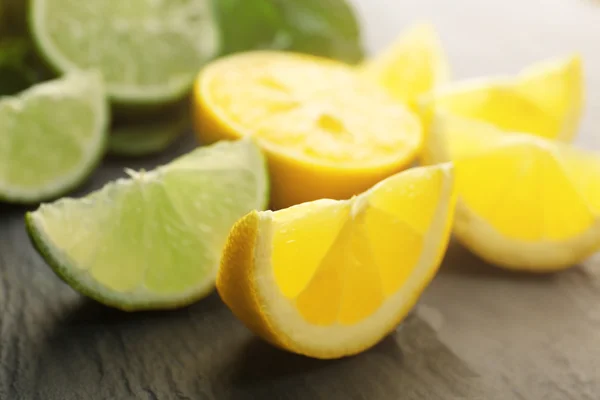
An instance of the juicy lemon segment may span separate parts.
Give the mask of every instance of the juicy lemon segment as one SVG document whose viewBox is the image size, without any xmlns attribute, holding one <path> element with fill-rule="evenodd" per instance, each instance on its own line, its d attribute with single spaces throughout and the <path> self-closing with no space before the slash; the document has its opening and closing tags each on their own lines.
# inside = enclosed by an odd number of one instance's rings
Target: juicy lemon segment
<svg viewBox="0 0 600 400">
<path fill-rule="evenodd" d="M 273 223 L 277 226 L 273 239 L 273 262 L 275 276 L 283 294 L 290 298 L 296 298 L 308 284 L 325 256 L 338 237 L 349 216 L 350 208 L 348 204 L 340 205 L 337 201 L 327 200 L 320 200 L 308 204 L 304 207 L 293 207 L 281 210 L 273 214 Z M 304 263 L 302 268 L 289 268 L 300 260 Z M 310 242 L 310 246 L 305 245 Z"/>
<path fill-rule="evenodd" d="M 576 149 L 566 149 L 563 154 L 565 161 L 564 165 L 567 170 L 569 177 L 576 186 L 580 193 L 585 199 L 592 212 L 596 215 L 600 215 L 600 156 L 596 153 L 580 151 Z"/>
<path fill-rule="evenodd" d="M 414 107 L 419 96 L 430 91 L 435 87 L 446 82 L 449 76 L 449 69 L 447 60 L 437 33 L 432 25 L 425 23 L 419 23 L 410 27 L 404 32 L 385 50 L 380 54 L 364 63 L 360 68 L 364 76 L 376 82 L 388 90 L 391 95 L 398 100 Z"/>
<path fill-rule="evenodd" d="M 560 131 L 564 133 L 557 138 L 568 140 L 573 138 L 577 132 L 584 105 L 585 90 L 582 60 L 580 55 L 573 56 L 557 60 L 550 60 L 536 64 L 521 71 L 519 82 L 519 90 L 549 114 L 555 116 L 563 116 L 559 120 L 562 124 Z"/>
<path fill-rule="evenodd" d="M 378 181 L 403 169 L 414 160 L 422 144 L 422 131 L 419 118 L 392 98 L 380 86 L 359 77 L 353 68 L 342 63 L 306 55 L 281 52 L 260 51 L 226 57 L 207 66 L 198 77 L 195 89 L 195 117 L 198 136 L 206 142 L 252 135 L 268 155 L 272 180 L 272 201 L 274 207 L 280 208 L 320 198 L 345 199 L 366 190 Z"/>
<path fill-rule="evenodd" d="M 432 112 L 430 124 L 431 128 L 425 144 L 421 159 L 425 165 L 443 162 L 449 162 L 452 160 L 478 154 L 494 146 L 488 138 L 492 137 L 500 136 L 504 133 L 492 124 L 454 116 L 450 114 L 440 112 L 436 113 Z M 441 118 L 442 114 L 445 118 Z"/>
<path fill-rule="evenodd" d="M 583 197 L 565 174 L 565 170 L 550 149 L 542 147 L 535 142 L 506 145 L 494 151 L 462 160 L 456 161 L 457 179 L 457 189 L 464 204 L 478 215 L 485 216 L 489 223 L 495 227 L 500 234 L 522 241 L 538 241 L 542 240 L 557 241 L 564 240 L 582 233 L 590 228 L 595 222 L 595 218 Z M 482 171 L 494 179 L 482 179 Z"/>
<path fill-rule="evenodd" d="M 504 267 L 542 271 L 565 268 L 582 260 L 600 247 L 600 222 L 598 218 L 600 199 L 600 158 L 590 153 L 575 149 L 565 144 L 550 141 L 528 134 L 505 133 L 487 124 L 448 115 L 438 115 L 432 127 L 426 159 L 436 162 L 454 161 L 458 202 L 455 230 L 458 238 L 473 251 L 489 261 Z"/>
<path fill-rule="evenodd" d="M 550 139 L 570 140 L 576 135 L 583 107 L 583 76 L 580 56 L 573 56 L 565 59 L 548 61 L 527 68 L 515 77 L 507 78 L 476 79 L 447 85 L 422 98 L 420 104 L 424 109 L 433 108 L 437 111 L 443 111 L 465 117 L 490 123 L 505 131 L 514 132 L 525 132 Z"/>
<path fill-rule="evenodd" d="M 366 192 L 349 200 L 318 200 L 275 212 L 252 212 L 235 225 L 228 239 L 217 281 L 217 287 L 224 301 L 245 324 L 263 338 L 287 350 L 319 358 L 335 358 L 357 353 L 375 344 L 405 317 L 435 273 L 447 246 L 454 207 L 452 165 L 444 165 L 418 168 L 395 175 L 381 182 Z"/>
<path fill-rule="evenodd" d="M 561 122 L 543 109 L 536 103 L 514 88 L 509 86 L 485 86 L 469 88 L 465 84 L 464 89 L 445 95 L 435 100 L 435 107 L 457 115 L 469 117 L 490 123 L 506 131 L 530 132 L 543 137 L 553 138 L 561 128 Z"/>
</svg>

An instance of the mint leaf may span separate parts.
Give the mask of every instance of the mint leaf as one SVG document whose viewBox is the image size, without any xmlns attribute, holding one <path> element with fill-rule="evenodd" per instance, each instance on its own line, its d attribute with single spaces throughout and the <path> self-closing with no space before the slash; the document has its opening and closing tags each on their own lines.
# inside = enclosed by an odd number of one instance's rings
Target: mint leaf
<svg viewBox="0 0 600 400">
<path fill-rule="evenodd" d="M 41 80 L 38 75 L 36 70 L 28 64 L 33 51 L 32 47 L 27 39 L 23 38 L 6 38 L 0 40 L 0 96 L 11 95 L 15 94 L 27 88 Z"/>
<path fill-rule="evenodd" d="M 26 34 L 27 28 L 26 17 L 28 4 L 28 0 L 0 0 L 0 36 L 4 37 L 9 36 L 21 36 Z"/>
<path fill-rule="evenodd" d="M 344 0 L 214 0 L 215 10 L 221 26 L 224 54 L 254 49 L 268 49 L 291 50 L 332 58 L 351 63 L 359 62 L 364 55 L 362 46 L 359 23 L 350 5 Z"/>
</svg>

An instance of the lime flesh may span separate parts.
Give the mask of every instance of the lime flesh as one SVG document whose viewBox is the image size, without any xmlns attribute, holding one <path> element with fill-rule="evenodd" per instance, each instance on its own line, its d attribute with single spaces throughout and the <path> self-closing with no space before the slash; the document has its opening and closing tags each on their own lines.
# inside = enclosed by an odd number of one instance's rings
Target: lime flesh
<svg viewBox="0 0 600 400">
<path fill-rule="evenodd" d="M 5 97 L 0 100 L 0 180 L 0 200 L 18 203 L 34 203 L 61 195 L 81 183 L 91 172 L 102 157 L 105 146 L 109 111 L 101 79 L 97 73 L 78 72 L 56 80 L 37 85 L 13 97 Z"/>
<path fill-rule="evenodd" d="M 265 208 L 267 197 L 267 175 L 264 159 L 257 146 L 250 139 L 234 142 L 223 142 L 196 150 L 152 171 L 129 172 L 130 178 L 118 180 L 81 199 L 66 198 L 51 204 L 43 205 L 37 210 L 26 215 L 28 232 L 36 248 L 58 275 L 76 290 L 107 305 L 125 310 L 162 309 L 184 306 L 205 296 L 213 289 L 222 249 L 230 229 L 237 220 L 251 210 Z"/>
<path fill-rule="evenodd" d="M 211 1 L 205 0 L 31 0 L 30 27 L 37 46 L 48 63 L 61 73 L 77 69 L 97 69 L 101 71 L 107 85 L 107 91 L 111 99 L 126 106 L 139 105 L 155 105 L 173 102 L 183 97 L 191 88 L 194 77 L 201 66 L 219 51 L 218 30 L 212 14 Z"/>
</svg>

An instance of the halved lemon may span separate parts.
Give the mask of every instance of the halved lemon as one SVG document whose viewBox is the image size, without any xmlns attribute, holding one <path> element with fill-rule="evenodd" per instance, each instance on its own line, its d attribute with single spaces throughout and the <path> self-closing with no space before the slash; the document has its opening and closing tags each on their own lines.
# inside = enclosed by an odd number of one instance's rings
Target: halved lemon
<svg viewBox="0 0 600 400">
<path fill-rule="evenodd" d="M 449 78 L 449 67 L 447 58 L 443 50 L 440 39 L 434 27 L 427 23 L 419 23 L 411 26 L 398 37 L 389 47 L 373 58 L 369 59 L 360 66 L 361 74 L 383 86 L 395 98 L 414 107 L 419 96 L 429 92 L 437 86 L 446 82 Z"/>
<path fill-rule="evenodd" d="M 434 109 L 494 124 L 501 129 L 511 132 L 525 132 L 550 139 L 569 141 L 573 139 L 578 129 L 584 101 L 584 90 L 581 56 L 575 55 L 567 58 L 545 61 L 527 68 L 514 77 L 483 78 L 470 80 L 444 86 L 423 97 L 420 102 L 425 113 Z"/>
<path fill-rule="evenodd" d="M 271 204 L 275 209 L 322 198 L 347 199 L 369 188 L 379 181 L 407 167 L 415 158 L 422 144 L 422 133 L 419 118 L 391 97 L 379 86 L 360 77 L 353 68 L 343 63 L 312 56 L 276 51 L 260 51 L 238 54 L 222 58 L 210 64 L 200 73 L 195 86 L 195 123 L 200 140 L 206 142 L 252 136 L 268 156 L 272 187 Z"/>
<path fill-rule="evenodd" d="M 366 192 L 349 200 L 339 201 L 324 199 L 306 203 L 275 212 L 250 212 L 234 226 L 226 244 L 217 280 L 217 288 L 222 298 L 238 318 L 262 338 L 283 349 L 317 358 L 336 358 L 355 354 L 376 344 L 406 316 L 436 272 L 447 246 L 454 207 L 454 197 L 452 167 L 448 164 L 432 167 L 421 167 L 397 174 L 381 182 Z"/>
<path fill-rule="evenodd" d="M 600 248 L 600 155 L 578 149 L 564 143 L 552 141 L 528 134 L 506 133 L 489 124 L 450 115 L 438 115 L 434 120 L 426 149 L 426 158 L 432 162 L 454 161 L 458 197 L 455 226 L 455 234 L 461 242 L 475 253 L 492 263 L 502 267 L 542 272 L 567 268 L 585 259 Z"/>
</svg>

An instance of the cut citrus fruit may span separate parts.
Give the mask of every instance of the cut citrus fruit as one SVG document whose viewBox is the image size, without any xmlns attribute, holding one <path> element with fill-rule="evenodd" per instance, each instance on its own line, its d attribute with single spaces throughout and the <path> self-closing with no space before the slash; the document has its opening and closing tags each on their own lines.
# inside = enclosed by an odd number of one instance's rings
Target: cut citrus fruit
<svg viewBox="0 0 600 400">
<path fill-rule="evenodd" d="M 236 142 L 223 142 L 210 147 L 198 149 L 150 172 L 129 172 L 130 179 L 120 179 L 81 199 L 63 199 L 27 214 L 26 218 L 29 235 L 42 256 L 60 277 L 80 292 L 107 305 L 126 310 L 158 309 L 184 306 L 203 297 L 212 290 L 223 247 L 229 231 L 236 220 L 251 210 L 264 207 L 267 196 L 267 180 L 264 160 L 257 146 L 248 139 Z"/>
<path fill-rule="evenodd" d="M 262 338 L 283 349 L 317 358 L 336 358 L 355 354 L 374 345 L 393 329 L 406 316 L 437 271 L 447 245 L 454 206 L 452 167 L 447 165 L 411 169 L 388 178 L 359 196 L 340 201 L 323 199 L 298 205 L 279 211 L 251 212 L 235 224 L 226 243 L 217 280 L 217 288 L 222 298 L 238 318 Z"/>
<path fill-rule="evenodd" d="M 0 200 L 21 203 L 33 203 L 58 196 L 77 186 L 86 178 L 101 159 L 105 147 L 108 118 L 108 107 L 101 79 L 98 74 L 81 72 L 35 86 L 14 97 L 5 97 L 0 100 L 0 123 L 2 127 L 0 138 Z"/>
<path fill-rule="evenodd" d="M 101 71 L 107 85 L 107 92 L 114 102 L 126 105 L 153 105 L 174 102 L 189 92 L 198 69 L 218 52 L 218 31 L 212 13 L 211 2 L 207 0 L 161 1 L 88 0 L 84 1 L 61 0 L 31 0 L 30 11 L 30 26 L 35 41 L 42 55 L 51 66 L 62 73 L 78 69 L 97 69 Z"/>
<path fill-rule="evenodd" d="M 577 132 L 584 102 L 582 65 L 580 56 L 574 56 L 564 59 L 547 61 L 530 67 L 514 78 L 487 78 L 461 82 L 443 87 L 422 98 L 422 106 L 490 123 L 508 132 L 525 132 L 547 138 L 568 141 L 572 140 Z"/>
<path fill-rule="evenodd" d="M 600 248 L 600 155 L 574 148 L 564 143 L 552 141 L 528 134 L 507 133 L 489 124 L 450 115 L 437 115 L 429 135 L 425 158 L 431 162 L 454 162 L 458 197 L 455 227 L 456 236 L 472 251 L 492 263 L 503 267 L 541 272 L 566 268 L 582 261 Z"/>
<path fill-rule="evenodd" d="M 386 88 L 393 97 L 414 107 L 418 98 L 441 84 L 446 83 L 449 77 L 449 66 L 438 36 L 433 26 L 426 23 L 420 23 L 412 26 L 399 36 L 399 38 L 380 54 L 367 61 L 360 67 L 361 71 L 365 76 Z"/>
<path fill-rule="evenodd" d="M 268 155 L 272 184 L 272 206 L 279 208 L 321 198 L 346 199 L 367 189 L 380 180 L 405 168 L 413 161 L 422 144 L 422 134 L 418 117 L 388 95 L 378 86 L 361 78 L 346 64 L 318 57 L 283 52 L 261 51 L 228 56 L 210 64 L 200 73 L 195 86 L 195 120 L 199 138 L 206 142 L 252 136 Z"/>
</svg>

